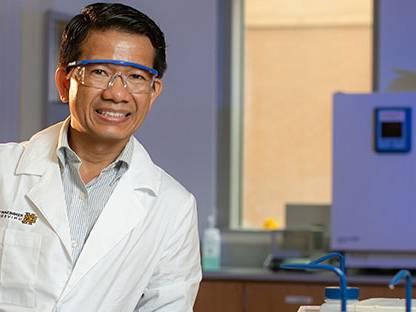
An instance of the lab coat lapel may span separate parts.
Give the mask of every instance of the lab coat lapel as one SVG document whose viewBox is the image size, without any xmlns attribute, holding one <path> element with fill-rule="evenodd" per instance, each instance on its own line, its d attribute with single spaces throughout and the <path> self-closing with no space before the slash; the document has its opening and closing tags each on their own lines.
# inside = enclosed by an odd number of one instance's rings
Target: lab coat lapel
<svg viewBox="0 0 416 312">
<path fill-rule="evenodd" d="M 34 186 L 27 194 L 27 196 L 40 211 L 50 225 L 59 237 L 62 242 L 69 257 L 71 257 L 72 252 L 69 225 L 66 210 L 65 197 L 58 165 L 47 171 L 40 179 L 39 183 Z"/>
<path fill-rule="evenodd" d="M 38 176 L 40 180 L 33 185 L 27 193 L 27 197 L 39 210 L 60 239 L 69 257 L 71 257 L 70 230 L 66 210 L 66 206 L 65 197 L 56 152 L 57 140 L 63 124 L 63 121 L 50 127 L 34 135 L 29 141 L 24 144 L 24 150 L 16 169 L 16 175 Z"/>
<path fill-rule="evenodd" d="M 126 172 L 119 182 L 103 211 L 93 228 L 78 259 L 66 291 L 69 292 L 83 276 L 119 242 L 136 226 L 143 222 L 147 212 L 140 201 L 140 195 L 141 191 L 134 190 L 130 175 Z"/>
</svg>

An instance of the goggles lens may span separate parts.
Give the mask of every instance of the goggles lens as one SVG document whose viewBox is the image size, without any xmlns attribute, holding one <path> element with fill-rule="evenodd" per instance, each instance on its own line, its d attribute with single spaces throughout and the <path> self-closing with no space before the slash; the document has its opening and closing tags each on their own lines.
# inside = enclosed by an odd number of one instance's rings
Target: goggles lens
<svg viewBox="0 0 416 312">
<path fill-rule="evenodd" d="M 131 93 L 135 94 L 146 93 L 151 93 L 155 78 L 157 74 L 157 71 L 143 65 L 129 62 L 113 60 L 85 60 L 83 61 L 75 62 L 68 64 L 68 67 L 76 67 L 75 72 L 75 76 L 80 83 L 85 86 L 104 90 L 110 87 L 112 87 L 118 77 L 120 77 L 124 87 Z M 111 65 L 119 65 L 123 66 L 123 71 L 114 71 L 114 66 Z"/>
</svg>

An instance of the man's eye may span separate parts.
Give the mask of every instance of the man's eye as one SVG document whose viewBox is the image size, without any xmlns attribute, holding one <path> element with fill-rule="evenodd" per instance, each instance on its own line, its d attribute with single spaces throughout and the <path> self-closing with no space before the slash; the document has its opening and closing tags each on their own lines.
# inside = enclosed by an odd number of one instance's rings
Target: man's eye
<svg viewBox="0 0 416 312">
<path fill-rule="evenodd" d="M 107 72 L 105 70 L 101 69 L 92 69 L 90 73 L 95 76 L 108 76 Z"/>
<path fill-rule="evenodd" d="M 143 80 L 147 80 L 143 75 L 139 74 L 130 74 L 128 77 L 129 80 L 136 81 Z"/>
</svg>

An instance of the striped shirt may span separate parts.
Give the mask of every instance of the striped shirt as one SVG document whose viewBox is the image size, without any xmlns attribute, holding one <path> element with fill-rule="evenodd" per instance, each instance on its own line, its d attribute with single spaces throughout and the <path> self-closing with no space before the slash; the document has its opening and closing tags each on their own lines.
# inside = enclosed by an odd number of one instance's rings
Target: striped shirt
<svg viewBox="0 0 416 312">
<path fill-rule="evenodd" d="M 95 178 L 86 184 L 82 180 L 80 174 L 81 159 L 78 156 L 69 146 L 67 137 L 69 121 L 68 120 L 62 129 L 57 148 L 57 155 L 60 167 L 67 209 L 67 213 L 72 241 L 72 253 L 74 266 L 92 229 L 115 188 L 120 178 L 127 170 L 131 161 L 133 150 L 133 142 L 131 138 L 126 146 L 116 160 L 101 171 L 100 175 Z"/>
</svg>

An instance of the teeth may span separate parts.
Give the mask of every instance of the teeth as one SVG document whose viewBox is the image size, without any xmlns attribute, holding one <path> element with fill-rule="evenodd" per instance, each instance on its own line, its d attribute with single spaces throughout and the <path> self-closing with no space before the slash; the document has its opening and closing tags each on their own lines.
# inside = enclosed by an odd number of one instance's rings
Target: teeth
<svg viewBox="0 0 416 312">
<path fill-rule="evenodd" d="M 116 118 L 121 118 L 126 116 L 128 114 L 119 113 L 115 112 L 103 111 L 98 111 L 100 114 L 111 117 Z"/>
</svg>

